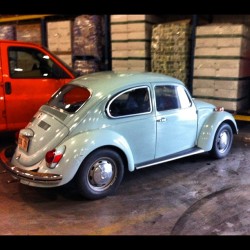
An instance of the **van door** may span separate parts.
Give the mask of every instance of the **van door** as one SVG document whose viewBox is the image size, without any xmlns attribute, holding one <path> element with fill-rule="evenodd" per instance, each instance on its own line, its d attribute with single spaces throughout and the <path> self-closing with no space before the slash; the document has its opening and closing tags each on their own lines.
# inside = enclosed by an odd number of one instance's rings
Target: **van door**
<svg viewBox="0 0 250 250">
<path fill-rule="evenodd" d="M 1 51 L 0 49 L 0 131 L 2 131 L 6 130 L 6 112 L 5 107 L 4 92 L 4 88 L 2 76 L 3 76 L 2 69 L 2 68 Z"/>
<path fill-rule="evenodd" d="M 40 106 L 48 101 L 52 94 L 60 87 L 74 78 L 74 76 L 69 74 L 57 61 L 54 57 L 41 49 L 34 46 L 12 45 L 3 44 L 1 52 L 5 60 L 3 64 L 3 84 L 5 100 L 7 130 L 18 130 L 26 126 Z"/>
</svg>

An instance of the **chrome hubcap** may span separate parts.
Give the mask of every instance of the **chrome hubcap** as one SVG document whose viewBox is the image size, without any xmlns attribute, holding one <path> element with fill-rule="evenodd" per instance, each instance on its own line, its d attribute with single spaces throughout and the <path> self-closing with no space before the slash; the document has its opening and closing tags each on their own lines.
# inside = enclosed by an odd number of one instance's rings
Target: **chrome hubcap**
<svg viewBox="0 0 250 250">
<path fill-rule="evenodd" d="M 223 152 L 227 149 L 228 145 L 228 139 L 229 141 L 228 135 L 224 130 L 220 135 L 218 139 L 218 143 L 217 143 L 218 145 L 218 149 L 221 151 L 219 152 Z"/>
<path fill-rule="evenodd" d="M 89 183 L 95 187 L 105 187 L 110 184 L 113 178 L 113 171 L 112 164 L 107 160 L 100 160 L 93 165 L 89 173 Z"/>
</svg>

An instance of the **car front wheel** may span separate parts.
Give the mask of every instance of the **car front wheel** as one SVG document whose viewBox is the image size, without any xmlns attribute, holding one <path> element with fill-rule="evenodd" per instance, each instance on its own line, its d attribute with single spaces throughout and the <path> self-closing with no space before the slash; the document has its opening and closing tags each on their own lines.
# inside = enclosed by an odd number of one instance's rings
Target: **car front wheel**
<svg viewBox="0 0 250 250">
<path fill-rule="evenodd" d="M 112 194 L 116 191 L 120 184 L 123 178 L 124 172 L 124 165 L 122 160 L 119 154 L 113 150 L 107 149 L 102 149 L 92 153 L 85 159 L 81 165 L 76 177 L 76 181 L 78 188 L 79 193 L 84 197 L 91 200 L 100 199 Z"/>
<path fill-rule="evenodd" d="M 229 152 L 232 146 L 233 138 L 233 134 L 232 129 L 230 125 L 225 123 L 222 123 L 217 130 L 215 136 L 211 153 L 212 156 L 218 159 L 225 157 Z"/>
</svg>

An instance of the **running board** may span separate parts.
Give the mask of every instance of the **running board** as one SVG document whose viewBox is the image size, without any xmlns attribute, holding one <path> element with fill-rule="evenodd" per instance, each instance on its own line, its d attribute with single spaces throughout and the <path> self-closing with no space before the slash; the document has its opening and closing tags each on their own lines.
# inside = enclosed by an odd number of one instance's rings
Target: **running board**
<svg viewBox="0 0 250 250">
<path fill-rule="evenodd" d="M 188 150 L 182 151 L 176 154 L 173 154 L 167 157 L 163 157 L 155 160 L 153 161 L 145 162 L 141 164 L 135 165 L 135 168 L 138 169 L 144 168 L 159 164 L 171 161 L 182 158 L 197 154 L 204 153 L 205 151 L 205 150 L 198 148 L 193 148 Z"/>
</svg>

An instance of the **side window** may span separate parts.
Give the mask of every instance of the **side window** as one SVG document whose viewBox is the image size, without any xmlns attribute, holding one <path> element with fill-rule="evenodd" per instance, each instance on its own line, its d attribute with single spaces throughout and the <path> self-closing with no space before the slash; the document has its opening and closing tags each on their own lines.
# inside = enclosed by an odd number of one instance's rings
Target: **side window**
<svg viewBox="0 0 250 250">
<path fill-rule="evenodd" d="M 16 47 L 11 47 L 8 49 L 9 67 L 10 71 L 9 73 L 11 78 L 47 78 L 52 77 L 52 70 L 54 66 L 54 62 L 45 54 L 44 54 L 40 51 L 32 48 Z"/>
<path fill-rule="evenodd" d="M 179 108 L 179 104 L 177 96 L 176 88 L 175 86 L 171 86 L 166 85 L 162 86 L 157 86 L 155 87 L 155 91 L 156 103 L 157 111 L 161 111 L 175 109 Z"/>
<path fill-rule="evenodd" d="M 109 115 L 113 117 L 118 117 L 136 114 L 146 113 L 151 111 L 151 106 L 150 101 L 149 90 L 146 86 L 142 88 L 138 88 L 127 91 L 122 93 L 113 99 L 108 106 L 107 110 Z"/>
<path fill-rule="evenodd" d="M 177 88 L 180 104 L 182 109 L 183 108 L 187 108 L 190 107 L 192 103 L 184 88 L 179 86 Z"/>
</svg>

